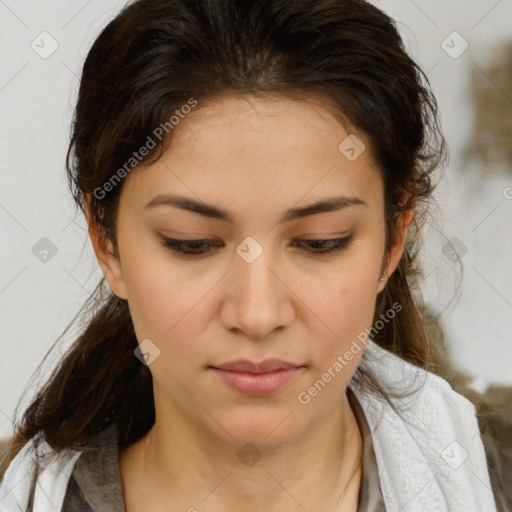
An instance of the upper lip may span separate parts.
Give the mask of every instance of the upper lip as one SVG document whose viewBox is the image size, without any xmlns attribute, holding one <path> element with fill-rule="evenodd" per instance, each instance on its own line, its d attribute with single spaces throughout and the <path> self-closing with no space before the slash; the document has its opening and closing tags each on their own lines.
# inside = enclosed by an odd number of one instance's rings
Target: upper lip
<svg viewBox="0 0 512 512">
<path fill-rule="evenodd" d="M 212 367 L 218 369 L 235 371 L 257 373 L 262 373 L 274 371 L 281 369 L 297 368 L 303 366 L 293 363 L 277 359 L 268 359 L 258 363 L 256 363 L 249 360 L 238 360 Z"/>
</svg>

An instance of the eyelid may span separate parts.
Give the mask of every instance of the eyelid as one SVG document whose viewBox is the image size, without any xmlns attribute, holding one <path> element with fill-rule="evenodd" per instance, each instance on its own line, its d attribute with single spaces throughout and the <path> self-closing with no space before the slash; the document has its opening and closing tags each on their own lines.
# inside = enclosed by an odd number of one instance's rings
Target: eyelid
<svg viewBox="0 0 512 512">
<path fill-rule="evenodd" d="M 162 244 L 170 250 L 179 255 L 191 257 L 198 257 L 210 253 L 213 248 L 220 245 L 215 239 L 208 238 L 188 239 L 176 239 L 170 238 L 160 235 Z M 340 252 L 347 248 L 351 243 L 353 239 L 353 233 L 343 237 L 319 238 L 297 238 L 292 241 L 292 245 L 303 244 L 307 247 L 309 242 L 310 246 L 306 250 L 309 254 L 318 256 L 335 254 Z M 315 244 L 319 244 L 328 245 L 327 249 L 320 250 L 316 250 Z M 207 249 L 196 253 L 193 249 L 207 245 Z"/>
</svg>

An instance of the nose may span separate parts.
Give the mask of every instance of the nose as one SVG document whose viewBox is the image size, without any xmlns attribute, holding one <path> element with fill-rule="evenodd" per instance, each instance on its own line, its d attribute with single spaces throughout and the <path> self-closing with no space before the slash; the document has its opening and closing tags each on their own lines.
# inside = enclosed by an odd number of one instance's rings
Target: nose
<svg viewBox="0 0 512 512">
<path fill-rule="evenodd" d="M 233 331 L 237 330 L 243 332 L 246 337 L 254 339 L 263 339 L 269 336 L 274 330 L 281 329 L 292 322 L 294 317 L 293 294 L 285 275 L 276 264 L 271 262 L 265 251 L 252 263 L 240 260 L 228 275 L 224 283 L 224 298 L 221 313 L 221 320 L 226 328 Z"/>
</svg>

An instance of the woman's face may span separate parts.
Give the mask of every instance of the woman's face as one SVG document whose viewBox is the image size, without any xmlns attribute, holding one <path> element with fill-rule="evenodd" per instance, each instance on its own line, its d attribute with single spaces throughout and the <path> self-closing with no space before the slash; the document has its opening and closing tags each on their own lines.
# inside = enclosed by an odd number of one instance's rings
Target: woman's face
<svg viewBox="0 0 512 512">
<path fill-rule="evenodd" d="M 285 444 L 306 434 L 340 404 L 348 382 L 363 355 L 362 333 L 372 325 L 376 296 L 385 284 L 379 280 L 385 245 L 383 182 L 367 148 L 357 157 L 362 148 L 346 137 L 351 133 L 316 103 L 286 99 L 258 99 L 251 97 L 225 97 L 192 112 L 175 127 L 172 146 L 157 163 L 133 170 L 122 185 L 117 226 L 120 262 L 96 251 L 112 291 L 127 300 L 141 349 L 147 356 L 154 383 L 157 420 L 177 423 L 227 443 L 252 442 L 260 446 Z M 257 363 L 273 358 L 300 368 L 257 377 L 217 368 L 241 359 Z M 165 238 L 180 240 L 211 239 L 211 244 L 191 246 L 189 255 L 176 252 L 164 243 Z M 397 265 L 404 245 L 401 238 L 393 246 L 386 279 Z M 330 245 L 299 242 L 305 240 L 344 239 L 338 250 L 321 254 Z M 331 208 L 315 208 L 313 204 L 332 199 Z M 343 356 L 350 350 L 352 359 Z"/>
</svg>

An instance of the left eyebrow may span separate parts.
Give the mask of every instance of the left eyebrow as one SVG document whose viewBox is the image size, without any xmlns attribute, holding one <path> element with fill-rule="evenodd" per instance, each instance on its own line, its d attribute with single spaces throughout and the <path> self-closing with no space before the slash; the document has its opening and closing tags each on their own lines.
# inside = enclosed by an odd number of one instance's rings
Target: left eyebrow
<svg viewBox="0 0 512 512">
<path fill-rule="evenodd" d="M 178 208 L 193 212 L 206 217 L 233 223 L 235 222 L 235 218 L 233 214 L 226 210 L 217 206 L 198 201 L 194 199 L 182 196 L 176 196 L 165 194 L 160 194 L 149 201 L 144 208 L 152 208 L 163 206 Z M 363 205 L 368 206 L 366 202 L 357 197 L 344 195 L 322 199 L 303 207 L 296 207 L 286 210 L 279 220 L 280 223 L 289 222 L 315 214 L 342 210 L 351 206 Z"/>
</svg>

